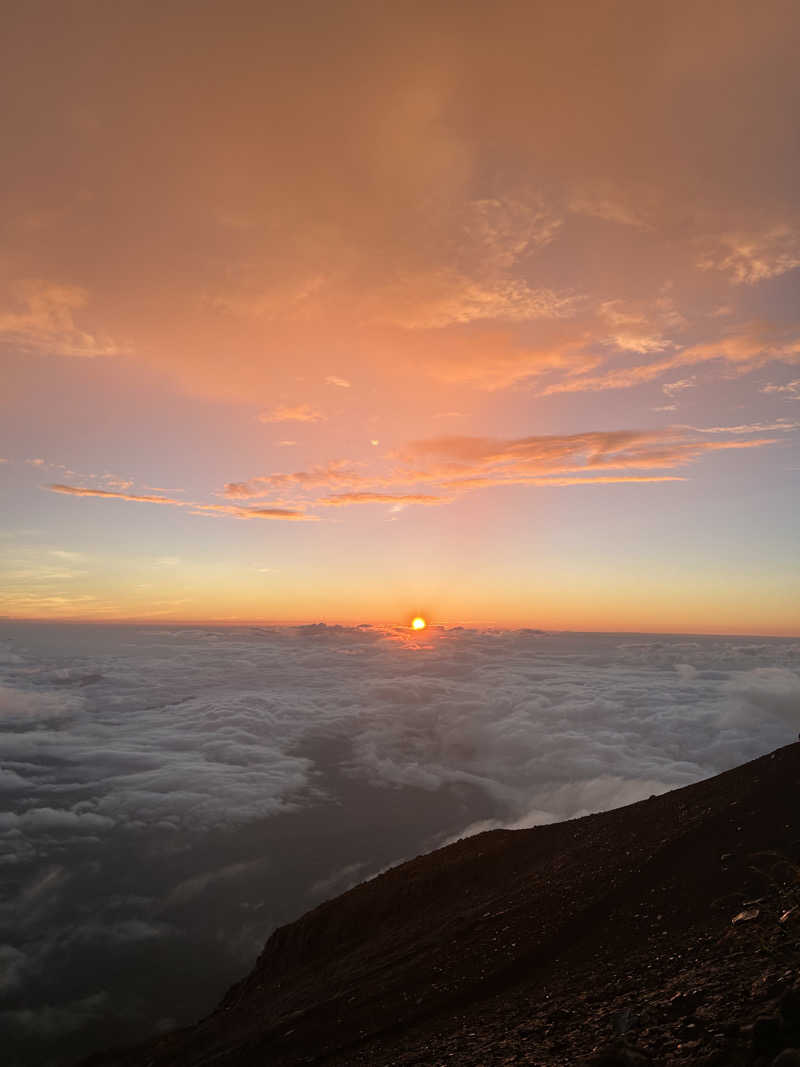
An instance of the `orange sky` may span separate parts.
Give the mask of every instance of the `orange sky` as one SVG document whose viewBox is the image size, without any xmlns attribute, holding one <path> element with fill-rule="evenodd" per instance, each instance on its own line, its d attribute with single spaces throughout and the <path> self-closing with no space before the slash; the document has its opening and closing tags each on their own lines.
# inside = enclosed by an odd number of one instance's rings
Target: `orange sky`
<svg viewBox="0 0 800 1067">
<path fill-rule="evenodd" d="M 16 617 L 387 621 L 424 609 L 440 620 L 577 628 L 799 633 L 797 431 L 800 422 L 800 203 L 797 192 L 800 19 L 793 3 L 713 4 L 295 4 L 284 10 L 243 2 L 129 5 L 28 3 L 6 19 L 2 77 L 5 84 L 0 262 L 1 613 Z"/>
</svg>

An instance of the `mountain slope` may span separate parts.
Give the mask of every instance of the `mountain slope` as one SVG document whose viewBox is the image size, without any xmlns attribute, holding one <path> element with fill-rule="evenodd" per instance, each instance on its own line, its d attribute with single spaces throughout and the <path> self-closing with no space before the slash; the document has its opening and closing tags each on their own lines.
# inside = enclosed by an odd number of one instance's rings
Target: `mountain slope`
<svg viewBox="0 0 800 1067">
<path fill-rule="evenodd" d="M 779 923 L 778 918 L 800 901 L 800 743 L 706 781 L 617 810 L 531 830 L 486 832 L 410 861 L 325 904 L 272 934 L 250 975 L 230 989 L 216 1011 L 196 1025 L 132 1051 L 92 1056 L 91 1067 L 138 1067 L 317 1063 L 346 1064 L 573 1064 L 617 1033 L 659 1062 L 769 1063 L 779 1047 L 794 1040 L 789 992 L 800 967 L 800 907 Z M 746 1027 L 765 1011 L 772 1022 L 756 1025 L 755 1038 Z M 783 1019 L 776 1008 L 779 996 L 787 997 Z M 731 923 L 744 908 L 749 917 Z"/>
</svg>

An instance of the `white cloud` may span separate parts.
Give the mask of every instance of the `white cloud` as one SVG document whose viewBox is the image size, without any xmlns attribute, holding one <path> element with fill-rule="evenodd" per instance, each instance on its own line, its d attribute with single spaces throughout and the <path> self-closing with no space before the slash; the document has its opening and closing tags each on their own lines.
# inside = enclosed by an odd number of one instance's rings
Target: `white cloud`
<svg viewBox="0 0 800 1067">
<path fill-rule="evenodd" d="M 0 834 L 9 830 L 40 832 L 72 830 L 83 831 L 93 831 L 110 829 L 114 824 L 112 819 L 89 812 L 45 807 L 28 809 L 21 814 L 10 812 L 0 812 Z"/>
<path fill-rule="evenodd" d="M 19 728 L 7 737 L 8 770 L 29 784 L 41 800 L 27 812 L 8 817 L 23 829 L 62 823 L 87 828 L 95 820 L 199 830 L 235 824 L 277 812 L 311 782 L 312 762 L 297 751 L 302 738 L 323 727 L 353 740 L 348 774 L 373 783 L 434 789 L 449 783 L 470 783 L 522 817 L 539 794 L 560 797 L 556 818 L 575 814 L 566 795 L 552 792 L 557 783 L 603 777 L 679 784 L 719 768 L 714 741 L 724 702 L 760 704 L 763 735 L 742 734 L 736 742 L 743 757 L 773 740 L 774 706 L 790 706 L 798 683 L 791 662 L 737 673 L 730 661 L 736 641 L 621 643 L 607 650 L 605 671 L 570 647 L 570 638 L 441 631 L 432 650 L 409 657 L 390 630 L 327 628 L 277 631 L 267 639 L 233 631 L 222 636 L 177 630 L 162 658 L 142 647 L 143 660 L 118 658 L 48 673 L 49 687 L 4 686 L 0 691 L 0 715 Z M 48 766 L 57 755 L 63 764 L 57 782 L 88 791 L 87 806 L 57 814 L 44 798 L 54 785 Z M 709 661 L 725 665 L 725 679 L 706 677 L 702 666 Z M 361 667 L 353 672 L 354 653 Z"/>
<path fill-rule="evenodd" d="M 759 667 L 731 678 L 726 685 L 726 692 L 730 694 L 733 704 L 728 717 L 730 721 L 745 725 L 762 723 L 765 719 L 783 722 L 792 727 L 796 726 L 800 720 L 800 674 L 793 670 L 776 667 Z"/>
<path fill-rule="evenodd" d="M 794 739 L 800 687 L 800 645 L 796 640 L 626 637 L 435 629 L 410 644 L 405 630 L 316 626 L 292 628 L 114 630 L 92 654 L 63 627 L 54 646 L 12 640 L 3 670 L 8 682 L 0 691 L 4 725 L 0 856 L 11 890 L 0 907 L 0 953 L 10 991 L 27 1001 L 1 1020 L 16 1032 L 53 1034 L 94 1024 L 100 978 L 117 991 L 103 1003 L 105 1018 L 122 1018 L 126 1010 L 121 959 L 163 959 L 166 944 L 185 965 L 186 946 L 204 938 L 234 954 L 242 971 L 274 925 L 389 864 L 453 837 L 497 825 L 525 827 L 610 808 L 701 779 Z M 358 827 L 363 805 L 389 810 L 409 802 L 419 824 L 414 837 L 388 822 L 353 841 L 343 840 L 303 867 L 292 882 L 293 850 L 270 842 L 269 825 L 315 828 L 316 841 L 327 842 L 333 812 L 338 826 Z M 93 984 L 77 987 L 64 978 L 64 1000 L 51 1004 L 36 975 L 76 975 L 84 960 Z M 151 1025 L 165 1013 L 164 991 L 154 987 Z M 461 814 L 440 821 L 448 802 Z"/>
<path fill-rule="evenodd" d="M 40 692 L 20 689 L 12 686 L 0 685 L 0 724 L 34 722 L 57 719 L 74 713 L 81 705 L 81 699 L 71 694 L 51 691 Z"/>
</svg>

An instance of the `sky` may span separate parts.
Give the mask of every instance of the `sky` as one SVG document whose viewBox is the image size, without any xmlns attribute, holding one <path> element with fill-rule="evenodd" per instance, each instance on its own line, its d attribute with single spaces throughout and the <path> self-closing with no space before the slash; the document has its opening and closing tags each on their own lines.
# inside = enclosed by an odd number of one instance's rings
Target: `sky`
<svg viewBox="0 0 800 1067">
<path fill-rule="evenodd" d="M 0 68 L 4 99 L 0 212 L 0 614 L 18 619 L 402 622 L 421 612 L 435 622 L 593 630 L 799 634 L 798 429 L 800 425 L 800 142 L 798 138 L 800 20 L 793 2 L 735 3 L 414 4 L 202 2 L 62 5 L 31 0 L 5 19 Z"/>
</svg>

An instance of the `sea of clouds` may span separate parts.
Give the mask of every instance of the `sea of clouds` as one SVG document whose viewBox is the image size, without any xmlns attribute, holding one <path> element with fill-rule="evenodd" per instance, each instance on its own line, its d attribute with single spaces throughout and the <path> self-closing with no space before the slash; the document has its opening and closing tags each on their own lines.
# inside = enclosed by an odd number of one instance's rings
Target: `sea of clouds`
<svg viewBox="0 0 800 1067">
<path fill-rule="evenodd" d="M 272 928 L 392 863 L 468 833 L 494 826 L 531 826 L 610 808 L 701 779 L 794 740 L 800 717 L 800 641 L 788 639 L 571 634 L 434 628 L 420 634 L 378 627 L 206 628 L 107 627 L 0 623 L 0 1017 L 12 1066 L 57 1065 L 82 1052 L 189 1021 L 213 1006 L 228 984 L 246 972 Z"/>
</svg>

